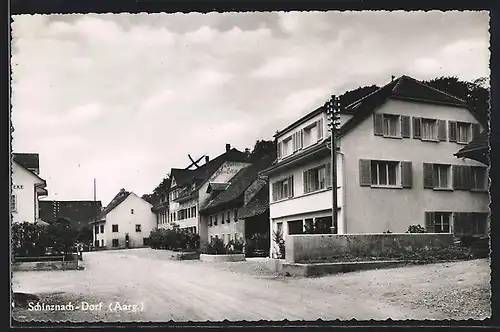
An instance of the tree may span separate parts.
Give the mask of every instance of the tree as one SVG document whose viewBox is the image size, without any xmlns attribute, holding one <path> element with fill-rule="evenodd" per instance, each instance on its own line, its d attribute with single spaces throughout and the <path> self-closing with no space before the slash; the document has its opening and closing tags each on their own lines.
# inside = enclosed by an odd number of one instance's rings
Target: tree
<svg viewBox="0 0 500 332">
<path fill-rule="evenodd" d="M 339 96 L 340 100 L 341 107 L 345 107 L 358 100 L 379 89 L 380 88 L 376 85 L 370 85 L 372 86 L 368 86 L 360 87 L 356 89 L 347 91 L 343 94 Z"/>
<path fill-rule="evenodd" d="M 78 231 L 77 240 L 82 243 L 89 244 L 91 244 L 93 240 L 93 232 L 92 228 L 86 225 L 85 225 Z"/>
<path fill-rule="evenodd" d="M 261 140 L 257 140 L 251 153 L 250 154 L 250 160 L 254 161 L 255 160 L 259 160 L 271 154 L 276 154 L 276 149 L 277 149 L 275 141 Z"/>
</svg>

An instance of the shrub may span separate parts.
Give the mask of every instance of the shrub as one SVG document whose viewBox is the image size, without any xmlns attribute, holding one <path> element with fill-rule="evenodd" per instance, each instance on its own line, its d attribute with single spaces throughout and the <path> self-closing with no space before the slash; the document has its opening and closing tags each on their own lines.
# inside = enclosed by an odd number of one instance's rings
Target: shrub
<svg viewBox="0 0 500 332">
<path fill-rule="evenodd" d="M 222 239 L 216 237 L 212 239 L 210 243 L 204 248 L 203 252 L 207 254 L 225 254 L 226 252 L 226 247 Z"/>
<path fill-rule="evenodd" d="M 242 240 L 238 239 L 234 239 L 236 240 L 230 240 L 226 246 L 226 253 L 229 254 L 240 254 L 244 253 L 245 244 Z"/>
<path fill-rule="evenodd" d="M 169 250 L 178 249 L 182 250 L 189 249 L 198 249 L 200 242 L 200 238 L 198 234 L 190 233 L 178 227 L 175 227 L 171 229 L 156 229 L 151 232 L 149 237 L 150 241 L 151 248 L 156 249 L 165 249 Z"/>
<path fill-rule="evenodd" d="M 259 250 L 265 252 L 263 253 L 267 256 L 269 252 L 269 235 L 265 233 L 256 233 L 252 235 L 248 241 L 245 246 L 246 250 L 245 249 L 246 254 L 250 255 L 255 254 L 255 252 Z"/>
<path fill-rule="evenodd" d="M 277 258 L 282 259 L 286 258 L 285 257 L 285 242 L 283 238 L 283 233 L 280 231 L 274 231 L 273 234 L 273 240 L 276 245 L 277 245 L 278 249 Z"/>
<path fill-rule="evenodd" d="M 406 233 L 424 233 L 426 232 L 425 228 L 418 224 L 419 225 L 410 225 L 407 230 Z"/>
</svg>

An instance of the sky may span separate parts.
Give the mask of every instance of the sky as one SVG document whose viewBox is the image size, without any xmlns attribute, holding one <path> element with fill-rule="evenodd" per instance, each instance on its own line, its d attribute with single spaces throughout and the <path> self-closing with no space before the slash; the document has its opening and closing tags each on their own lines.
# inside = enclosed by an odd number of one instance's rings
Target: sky
<svg viewBox="0 0 500 332">
<path fill-rule="evenodd" d="M 226 143 L 242 151 L 247 147 L 252 148 L 257 139 L 272 139 L 274 133 L 321 105 L 332 95 L 362 86 L 376 84 L 380 86 L 403 74 L 422 80 L 443 76 L 456 76 L 465 81 L 489 76 L 489 12 L 375 12 L 287 12 L 155 14 L 22 15 L 13 17 L 11 42 L 13 151 L 40 153 L 40 176 L 47 181 L 48 199 L 63 200 L 93 200 L 93 178 L 97 181 L 97 197 L 105 206 L 122 187 L 139 195 L 151 192 L 173 168 L 184 168 L 190 164 L 188 153 L 195 159 L 205 154 L 213 158 L 224 152 Z"/>
</svg>

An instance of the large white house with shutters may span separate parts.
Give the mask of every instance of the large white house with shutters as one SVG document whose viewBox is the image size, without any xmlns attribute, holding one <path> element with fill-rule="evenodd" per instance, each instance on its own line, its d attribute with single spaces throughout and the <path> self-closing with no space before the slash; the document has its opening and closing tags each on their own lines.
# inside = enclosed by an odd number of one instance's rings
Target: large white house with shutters
<svg viewBox="0 0 500 332">
<path fill-rule="evenodd" d="M 341 113 L 337 144 L 337 175 L 338 225 L 332 225 L 332 194 L 331 190 L 329 133 L 326 126 L 326 109 L 320 107 L 277 133 L 278 157 L 275 163 L 262 173 L 268 176 L 270 185 L 270 225 L 272 233 L 280 229 L 285 235 L 307 232 L 314 224 L 317 232 L 328 232 L 331 225 L 339 234 L 358 233 L 406 232 L 410 225 L 421 225 L 429 232 L 451 232 L 457 235 L 472 234 L 488 234 L 489 204 L 487 168 L 482 164 L 473 160 L 456 158 L 454 154 L 483 130 L 484 121 L 471 110 L 464 101 L 430 87 L 410 77 L 402 76 L 363 98 L 345 107 Z M 271 251 L 276 253 L 276 247 L 271 242 Z"/>
</svg>

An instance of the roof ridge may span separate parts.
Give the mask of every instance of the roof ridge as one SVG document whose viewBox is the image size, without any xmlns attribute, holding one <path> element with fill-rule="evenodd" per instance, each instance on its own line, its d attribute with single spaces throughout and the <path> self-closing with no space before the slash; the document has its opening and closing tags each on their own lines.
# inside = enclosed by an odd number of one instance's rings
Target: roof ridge
<svg viewBox="0 0 500 332">
<path fill-rule="evenodd" d="M 353 102 L 346 106 L 345 105 L 345 109 L 351 108 L 352 107 L 362 102 L 366 99 L 373 95 L 378 93 L 383 89 L 387 88 L 390 85 L 395 83 L 393 82 L 397 82 L 395 86 L 400 83 L 400 81 L 403 76 L 400 77 L 380 87 L 374 91 L 359 99 Z M 393 90 L 395 88 L 394 86 Z"/>
</svg>

